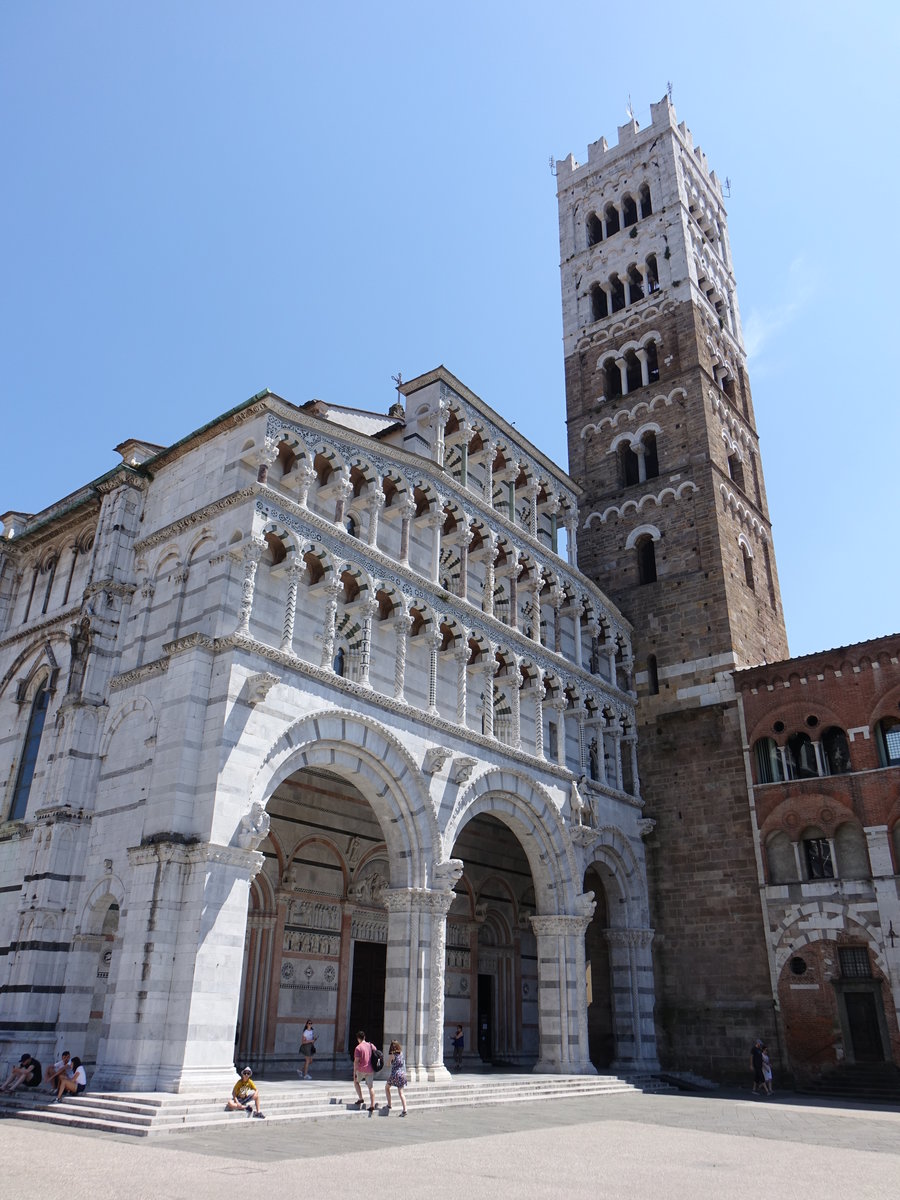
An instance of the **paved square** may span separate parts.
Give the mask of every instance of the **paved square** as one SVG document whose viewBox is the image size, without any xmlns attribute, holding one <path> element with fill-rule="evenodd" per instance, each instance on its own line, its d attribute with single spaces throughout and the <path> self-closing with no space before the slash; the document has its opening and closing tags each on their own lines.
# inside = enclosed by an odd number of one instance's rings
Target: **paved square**
<svg viewBox="0 0 900 1200">
<path fill-rule="evenodd" d="M 474 1108 L 416 1112 L 414 1089 L 410 1089 L 410 1117 L 401 1120 L 397 1111 L 314 1121 L 265 1124 L 236 1115 L 234 1128 L 141 1140 L 59 1130 L 12 1120 L 0 1122 L 0 1146 L 6 1174 L 18 1196 L 65 1195 L 73 1200 L 122 1195 L 132 1200 L 203 1200 L 250 1187 L 257 1198 L 308 1193 L 324 1198 L 363 1194 L 370 1198 L 445 1198 L 568 1197 L 687 1200 L 795 1197 L 798 1191 L 819 1196 L 853 1195 L 854 1200 L 889 1200 L 900 1188 L 900 1110 L 808 1104 L 787 1096 L 761 1103 L 739 1094 L 693 1096 L 632 1094 Z"/>
</svg>

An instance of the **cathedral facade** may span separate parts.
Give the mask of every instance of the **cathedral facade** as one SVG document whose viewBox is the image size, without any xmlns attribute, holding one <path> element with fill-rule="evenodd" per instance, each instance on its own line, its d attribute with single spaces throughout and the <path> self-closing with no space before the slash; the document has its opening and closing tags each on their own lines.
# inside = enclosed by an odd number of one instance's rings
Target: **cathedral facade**
<svg viewBox="0 0 900 1200">
<path fill-rule="evenodd" d="M 7 1061 L 27 1049 L 50 1061 L 65 1042 L 92 1067 L 94 1087 L 176 1091 L 232 1081 L 236 1056 L 265 1071 L 292 1068 L 306 1018 L 319 1030 L 318 1057 L 342 1071 L 359 1027 L 376 1041 L 401 1040 L 413 1079 L 441 1076 L 450 1030 L 462 1023 L 469 1057 L 562 1074 L 657 1067 L 644 841 L 647 832 L 637 766 L 631 625 L 576 566 L 579 491 L 570 479 L 449 373 L 442 368 L 404 385 L 388 414 L 310 403 L 299 408 L 263 392 L 169 448 L 124 441 L 121 465 L 40 514 L 6 513 L 2 551 L 0 890 L 0 1041 Z"/>
</svg>

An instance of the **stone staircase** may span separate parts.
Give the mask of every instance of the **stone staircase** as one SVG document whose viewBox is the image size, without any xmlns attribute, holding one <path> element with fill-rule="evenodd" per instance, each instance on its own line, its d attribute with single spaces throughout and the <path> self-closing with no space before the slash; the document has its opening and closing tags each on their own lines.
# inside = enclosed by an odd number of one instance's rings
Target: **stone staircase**
<svg viewBox="0 0 900 1200">
<path fill-rule="evenodd" d="M 0 1095 L 0 1118 L 13 1118 L 112 1134 L 142 1137 L 151 1135 L 214 1129 L 224 1126 L 254 1127 L 262 1123 L 239 1112 L 227 1112 L 222 1095 L 150 1093 L 88 1093 L 60 1103 L 51 1103 L 49 1094 L 24 1094 L 21 1089 L 11 1096 Z M 447 1081 L 410 1084 L 405 1091 L 411 1112 L 457 1106 L 477 1106 L 576 1097 L 590 1097 L 641 1091 L 669 1090 L 666 1084 L 649 1076 L 594 1076 L 504 1075 L 458 1075 Z M 352 1082 L 317 1080 L 269 1083 L 258 1079 L 262 1106 L 268 1122 L 369 1117 L 367 1111 L 356 1109 Z M 378 1114 L 385 1115 L 383 1081 L 375 1080 Z M 398 1115 L 400 1105 L 395 1094 L 393 1116 Z"/>
<path fill-rule="evenodd" d="M 801 1094 L 841 1099 L 851 1102 L 900 1106 L 900 1068 L 890 1063 L 875 1064 L 845 1064 L 836 1068 L 820 1078 L 797 1089 Z"/>
</svg>

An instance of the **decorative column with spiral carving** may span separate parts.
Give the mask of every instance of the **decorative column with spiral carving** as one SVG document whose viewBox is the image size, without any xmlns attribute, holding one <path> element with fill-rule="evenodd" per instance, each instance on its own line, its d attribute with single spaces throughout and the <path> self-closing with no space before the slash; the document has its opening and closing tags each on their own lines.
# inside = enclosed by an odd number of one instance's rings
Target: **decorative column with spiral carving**
<svg viewBox="0 0 900 1200">
<path fill-rule="evenodd" d="M 337 599 L 342 590 L 343 586 L 340 580 L 332 579 L 325 586 L 326 603 L 324 624 L 322 640 L 322 653 L 320 665 L 323 669 L 333 669 L 336 619 L 337 607 Z"/>
<path fill-rule="evenodd" d="M 237 633 L 245 635 L 249 634 L 250 619 L 255 589 L 255 579 L 259 562 L 266 547 L 266 541 L 261 537 L 252 537 L 243 550 L 244 573 L 241 588 L 241 601 L 238 619 Z"/>
<path fill-rule="evenodd" d="M 405 701 L 404 689 L 405 685 L 405 672 L 408 644 L 413 619 L 408 610 L 403 610 L 394 617 L 393 625 L 396 636 L 394 683 L 394 700 Z"/>
<path fill-rule="evenodd" d="M 299 579 L 305 569 L 305 565 L 302 560 L 293 561 L 287 570 L 288 584 L 288 589 L 283 622 L 283 634 L 280 648 L 284 652 L 291 652 L 292 648 L 296 611 Z"/>
</svg>

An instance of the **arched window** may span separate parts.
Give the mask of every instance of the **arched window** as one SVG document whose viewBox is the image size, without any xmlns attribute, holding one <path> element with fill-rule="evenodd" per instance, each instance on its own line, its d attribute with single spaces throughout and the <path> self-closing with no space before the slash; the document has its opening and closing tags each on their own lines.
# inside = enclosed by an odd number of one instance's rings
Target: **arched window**
<svg viewBox="0 0 900 1200">
<path fill-rule="evenodd" d="M 744 492 L 745 489 L 743 466 L 740 457 L 736 450 L 729 455 L 727 459 L 729 475 L 732 481 Z"/>
<path fill-rule="evenodd" d="M 843 730 L 838 727 L 829 727 L 822 735 L 821 742 L 827 773 L 833 775 L 847 773 L 852 770 L 848 740 Z"/>
<path fill-rule="evenodd" d="M 622 396 L 623 389 L 622 385 L 621 372 L 614 359 L 607 359 L 603 367 L 605 378 L 605 393 L 608 399 Z"/>
<path fill-rule="evenodd" d="M 651 254 L 646 258 L 648 294 L 652 294 L 659 290 L 659 278 L 657 258 L 655 254 Z"/>
<path fill-rule="evenodd" d="M 630 393 L 640 388 L 643 384 L 641 363 L 633 351 L 629 351 L 626 356 L 626 375 L 628 391 Z"/>
<path fill-rule="evenodd" d="M 333 669 L 335 674 L 340 677 L 344 677 L 345 673 L 345 652 L 343 647 L 339 647 L 334 657 L 333 664 Z"/>
<path fill-rule="evenodd" d="M 876 729 L 877 742 L 882 766 L 889 766 L 900 765 L 900 719 L 892 717 L 887 717 L 878 722 Z"/>
<path fill-rule="evenodd" d="M 639 584 L 644 585 L 657 581 L 657 571 L 655 553 L 655 543 L 650 535 L 645 534 L 636 541 L 635 546 L 637 556 Z"/>
<path fill-rule="evenodd" d="M 604 214 L 606 225 L 606 236 L 608 237 L 620 230 L 619 212 L 611 202 L 605 207 Z"/>
<path fill-rule="evenodd" d="M 752 556 L 747 546 L 742 543 L 740 547 L 742 556 L 745 582 L 747 586 L 751 591 L 755 590 L 755 585 Z"/>
<path fill-rule="evenodd" d="M 807 879 L 813 880 L 834 878 L 834 868 L 831 851 L 831 847 L 827 837 L 821 829 L 813 827 L 804 831 L 801 839 Z"/>
<path fill-rule="evenodd" d="M 587 220 L 587 243 L 589 247 L 597 244 L 603 240 L 603 229 L 602 222 L 596 213 L 591 212 Z"/>
<path fill-rule="evenodd" d="M 639 482 L 639 471 L 638 456 L 629 444 L 623 442 L 619 447 L 620 475 L 622 486 L 626 487 L 631 486 Z"/>
<path fill-rule="evenodd" d="M 647 342 L 644 348 L 647 354 L 648 376 L 648 383 L 659 382 L 660 374 L 658 360 L 657 346 L 656 342 L 651 340 Z"/>
<path fill-rule="evenodd" d="M 801 779 L 818 777 L 819 773 L 813 744 L 807 734 L 801 732 L 793 734 L 788 740 L 787 747 L 788 772 L 791 779 Z"/>
<path fill-rule="evenodd" d="M 636 267 L 630 267 L 627 273 L 627 277 L 629 292 L 629 303 L 634 303 L 638 300 L 642 299 L 644 295 L 643 284 L 643 280 L 640 273 Z"/>
<path fill-rule="evenodd" d="M 49 690 L 45 681 L 40 684 L 33 700 L 10 812 L 9 819 L 16 820 L 23 818 L 27 808 L 49 701 Z"/>
<path fill-rule="evenodd" d="M 638 213 L 636 201 L 629 195 L 625 195 L 622 200 L 622 220 L 623 228 L 636 224 L 638 219 Z"/>
<path fill-rule="evenodd" d="M 347 533 L 356 538 L 359 538 L 359 528 L 357 518 L 351 514 L 347 516 L 345 523 L 345 528 Z"/>
<path fill-rule="evenodd" d="M 643 184 L 640 188 L 639 192 L 640 208 L 640 215 L 642 219 L 652 215 L 652 204 L 650 190 L 648 184 Z"/>
<path fill-rule="evenodd" d="M 610 277 L 610 285 L 611 307 L 613 313 L 620 311 L 626 306 L 626 301 L 624 285 L 618 275 L 615 274 Z"/>
<path fill-rule="evenodd" d="M 781 757 L 776 744 L 773 739 L 766 737 L 758 740 L 754 746 L 754 754 L 756 769 L 756 778 L 758 783 L 763 784 L 783 782 L 784 776 Z"/>
<path fill-rule="evenodd" d="M 644 448 L 644 457 L 645 479 L 651 479 L 659 477 L 659 466 L 656 434 L 652 432 L 647 432 L 642 436 L 641 441 Z"/>
<path fill-rule="evenodd" d="M 604 318 L 608 315 L 608 305 L 606 292 L 599 284 L 595 284 L 590 288 L 591 308 L 591 313 L 593 321 L 597 321 Z"/>
</svg>

